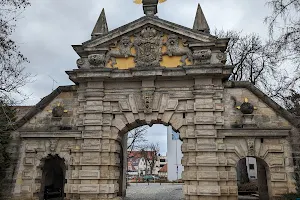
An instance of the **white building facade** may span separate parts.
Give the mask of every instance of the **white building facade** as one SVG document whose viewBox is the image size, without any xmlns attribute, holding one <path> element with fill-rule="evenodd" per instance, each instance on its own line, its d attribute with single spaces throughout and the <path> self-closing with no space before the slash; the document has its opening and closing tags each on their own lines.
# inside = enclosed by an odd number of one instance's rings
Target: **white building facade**
<svg viewBox="0 0 300 200">
<path fill-rule="evenodd" d="M 182 178 L 182 173 L 184 169 L 181 163 L 181 160 L 183 156 L 181 149 L 182 142 L 179 138 L 179 133 L 174 132 L 171 126 L 168 126 L 167 131 L 167 149 L 168 169 L 168 180 L 170 181 L 174 181 Z"/>
</svg>

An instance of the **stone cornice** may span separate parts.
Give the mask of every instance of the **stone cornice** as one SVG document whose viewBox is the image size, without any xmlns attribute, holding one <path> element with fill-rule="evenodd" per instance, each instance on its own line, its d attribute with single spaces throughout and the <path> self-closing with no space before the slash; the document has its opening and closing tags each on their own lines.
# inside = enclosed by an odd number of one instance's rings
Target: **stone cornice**
<svg viewBox="0 0 300 200">
<path fill-rule="evenodd" d="M 174 68 L 157 67 L 149 68 L 133 68 L 124 70 L 108 68 L 88 69 L 76 69 L 72 71 L 66 71 L 70 78 L 73 82 L 78 83 L 82 81 L 86 81 L 87 78 L 96 80 L 119 79 L 129 79 L 133 80 L 133 78 L 138 79 L 148 77 L 146 78 L 153 77 L 151 78 L 160 77 L 177 77 L 188 76 L 192 77 L 197 76 L 209 76 L 222 78 L 224 80 L 228 79 L 232 71 L 233 66 L 225 66 L 225 68 L 223 64 L 211 64 L 213 65 L 190 66 L 186 66 Z"/>
<path fill-rule="evenodd" d="M 218 137 L 224 138 L 225 137 L 258 137 L 262 138 L 267 137 L 288 137 L 291 130 L 292 129 L 277 129 L 279 128 L 273 129 L 260 129 L 256 128 L 249 129 L 243 128 L 241 129 L 218 129 L 217 131 L 218 133 Z"/>
</svg>

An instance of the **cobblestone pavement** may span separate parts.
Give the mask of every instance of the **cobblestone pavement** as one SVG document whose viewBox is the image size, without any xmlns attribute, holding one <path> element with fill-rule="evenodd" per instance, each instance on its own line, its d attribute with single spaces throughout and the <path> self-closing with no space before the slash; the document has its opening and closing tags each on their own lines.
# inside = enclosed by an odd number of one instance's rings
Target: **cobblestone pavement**
<svg viewBox="0 0 300 200">
<path fill-rule="evenodd" d="M 141 183 L 135 184 L 137 183 L 131 183 L 131 184 L 127 189 L 127 194 L 125 200 L 184 200 L 183 196 L 182 185 L 180 184 L 162 183 L 161 185 L 158 183 L 150 183 L 149 185 L 146 183 Z"/>
</svg>

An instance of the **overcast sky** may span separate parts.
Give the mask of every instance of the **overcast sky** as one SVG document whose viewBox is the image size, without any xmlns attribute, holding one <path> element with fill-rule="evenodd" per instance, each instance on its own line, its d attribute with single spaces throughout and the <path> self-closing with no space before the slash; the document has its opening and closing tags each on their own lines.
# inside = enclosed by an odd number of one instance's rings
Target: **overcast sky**
<svg viewBox="0 0 300 200">
<path fill-rule="evenodd" d="M 49 94 L 52 90 L 60 85 L 67 85 L 72 84 L 65 72 L 67 70 L 71 70 L 77 67 L 76 62 L 78 56 L 70 46 L 74 44 L 80 44 L 89 39 L 92 30 L 102 9 L 105 8 L 109 31 L 143 16 L 142 5 L 137 5 L 132 2 L 134 0 L 31 0 L 32 5 L 25 10 L 18 22 L 14 38 L 20 46 L 22 53 L 31 61 L 26 67 L 27 71 L 35 75 L 35 79 L 33 83 L 28 84 L 23 88 L 23 92 L 31 96 L 23 105 L 35 105 L 40 99 Z M 169 0 L 159 6 L 158 16 L 163 19 L 189 27 L 192 27 L 198 2 L 200 3 L 211 29 L 237 30 L 241 30 L 245 33 L 255 32 L 266 38 L 267 36 L 267 28 L 263 21 L 269 11 L 264 0 Z M 156 137 L 155 141 L 161 141 L 161 151 L 166 153 L 166 133 L 162 134 L 161 130 L 165 130 L 158 127 L 149 129 L 148 134 Z M 57 82 L 53 84 L 51 77 Z"/>
</svg>

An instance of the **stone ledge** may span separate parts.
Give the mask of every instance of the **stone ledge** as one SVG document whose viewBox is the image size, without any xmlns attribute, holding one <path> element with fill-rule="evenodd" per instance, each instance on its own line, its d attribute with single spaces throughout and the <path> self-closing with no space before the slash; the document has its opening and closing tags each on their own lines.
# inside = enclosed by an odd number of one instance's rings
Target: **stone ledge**
<svg viewBox="0 0 300 200">
<path fill-rule="evenodd" d="M 80 131 L 61 131 L 51 132 L 33 131 L 20 131 L 20 137 L 23 138 L 81 138 L 82 136 L 82 132 Z"/>
<path fill-rule="evenodd" d="M 217 135 L 222 138 L 229 137 L 242 137 L 240 136 L 249 137 L 288 137 L 291 129 L 248 129 L 242 128 L 244 129 L 219 129 L 217 130 L 218 134 Z"/>
</svg>

